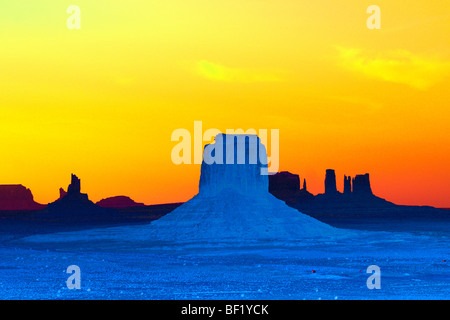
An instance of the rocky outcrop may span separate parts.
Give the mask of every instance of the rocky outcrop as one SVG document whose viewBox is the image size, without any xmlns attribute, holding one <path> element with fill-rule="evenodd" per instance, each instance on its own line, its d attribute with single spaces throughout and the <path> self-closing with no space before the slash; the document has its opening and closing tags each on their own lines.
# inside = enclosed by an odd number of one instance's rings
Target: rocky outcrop
<svg viewBox="0 0 450 320">
<path fill-rule="evenodd" d="M 130 198 L 126 196 L 114 196 L 116 197 L 111 197 L 104 199 L 101 200 L 96 203 L 99 206 L 105 208 L 120 208 L 139 207 L 144 207 L 145 205 L 146 204 L 136 202 Z"/>
<path fill-rule="evenodd" d="M 325 185 L 325 195 L 333 195 L 337 194 L 336 179 L 335 171 L 332 169 L 328 169 L 326 170 Z"/>
<path fill-rule="evenodd" d="M 290 198 L 290 201 L 297 203 L 301 203 L 310 201 L 314 199 L 314 195 L 307 190 L 306 181 L 307 180 L 304 180 L 303 187 L 300 191 L 297 192 L 294 196 Z"/>
<path fill-rule="evenodd" d="M 27 240 L 39 242 L 43 241 L 66 245 L 72 242 L 80 244 L 84 249 L 88 238 L 90 244 L 104 248 L 123 248 L 124 243 L 133 243 L 136 248 L 154 248 L 161 245 L 172 250 L 174 244 L 188 245 L 182 249 L 199 248 L 247 248 L 254 245 L 265 250 L 270 246 L 297 246 L 307 239 L 312 243 L 317 240 L 335 241 L 340 238 L 354 236 L 353 231 L 334 228 L 309 216 L 302 213 L 276 198 L 268 192 L 268 176 L 260 173 L 268 168 L 260 161 L 256 163 L 236 164 L 215 164 L 204 162 L 208 157 L 208 148 L 205 148 L 201 170 L 201 176 L 198 194 L 171 212 L 147 225 L 136 225 L 88 230 L 83 232 L 50 234 L 43 237 L 35 236 Z M 257 138 L 258 148 L 261 152 L 259 157 L 263 162 L 267 161 L 266 150 Z M 241 140 L 236 147 L 245 150 L 246 157 L 251 149 Z M 221 147 L 216 135 L 215 148 Z"/>
<path fill-rule="evenodd" d="M 343 193 L 346 194 L 351 194 L 352 190 L 352 180 L 350 176 L 346 177 L 348 176 L 344 175 L 344 189 Z"/>
<path fill-rule="evenodd" d="M 367 173 L 363 175 L 357 175 L 353 178 L 352 182 L 353 186 L 353 190 L 352 193 L 356 195 L 373 195 L 371 188 L 369 174 Z"/>
<path fill-rule="evenodd" d="M 61 199 L 68 194 L 67 193 L 63 188 L 60 188 L 59 191 L 59 195 L 60 193 L 59 199 Z"/>
<path fill-rule="evenodd" d="M 30 189 L 28 189 L 22 185 L 0 185 L 0 211 L 5 210 L 3 211 L 38 210 L 46 207 L 34 201 L 34 198 Z"/>
<path fill-rule="evenodd" d="M 369 208 L 376 210 L 380 208 L 393 208 L 394 204 L 376 196 L 372 192 L 370 184 L 369 174 L 357 175 L 353 179 L 349 176 L 344 176 L 344 192 L 340 193 L 336 187 L 336 178 L 334 169 L 326 170 L 325 186 L 326 192 L 322 194 L 313 195 L 307 191 L 305 186 L 306 182 L 304 182 L 304 188 L 294 193 L 293 192 L 285 193 L 287 192 L 272 193 L 279 199 L 285 201 L 288 205 L 308 214 L 320 214 L 329 210 L 351 210 L 348 212 L 359 212 L 364 209 L 365 210 Z M 283 190 L 283 186 L 278 185 L 276 190 Z M 289 176 L 289 172 L 284 172 L 283 176 Z"/>
<path fill-rule="evenodd" d="M 288 197 L 292 196 L 300 190 L 300 180 L 299 175 L 293 174 L 287 171 L 283 171 L 269 176 L 269 192 L 278 197 Z"/>
<path fill-rule="evenodd" d="M 61 207 L 67 206 L 71 203 L 80 205 L 83 204 L 93 204 L 89 199 L 87 194 L 81 193 L 81 184 L 80 180 L 76 175 L 72 174 L 71 177 L 71 182 L 68 187 L 66 193 L 63 188 L 60 188 L 60 198 L 54 202 L 49 204 L 49 208 L 52 209 L 56 206 Z"/>
<path fill-rule="evenodd" d="M 63 197 L 48 205 L 47 209 L 42 213 L 42 217 L 45 217 L 54 221 L 72 222 L 89 221 L 94 221 L 101 217 L 109 214 L 109 209 L 99 207 L 91 201 L 89 199 L 87 194 L 81 193 L 81 184 L 80 180 L 76 175 L 72 174 L 71 177 L 71 182 L 67 189 L 67 193 Z"/>
<path fill-rule="evenodd" d="M 201 172 L 199 186 L 199 193 L 212 196 L 219 194 L 224 190 L 228 189 L 232 189 L 236 191 L 236 185 L 240 186 L 239 192 L 243 194 L 264 193 L 268 193 L 267 165 L 260 162 L 260 154 L 265 154 L 265 149 L 261 151 L 261 144 L 259 138 L 255 135 L 241 135 L 219 134 L 215 137 L 215 143 L 204 146 L 203 161 L 204 165 L 201 166 Z"/>
<path fill-rule="evenodd" d="M 249 139 L 238 139 L 231 151 L 245 150 L 245 159 L 251 158 L 251 152 L 257 150 L 259 155 L 257 163 L 233 164 L 222 164 L 212 163 L 208 160 L 211 144 L 205 147 L 198 195 L 160 219 L 153 222 L 148 229 L 148 233 L 152 238 L 167 241 L 205 241 L 209 243 L 217 241 L 235 241 L 239 244 L 243 241 L 300 239 L 304 237 L 318 237 L 336 235 L 339 231 L 288 206 L 268 192 L 268 176 L 263 174 L 267 166 L 263 164 L 267 159 L 266 150 L 257 136 L 248 135 Z M 229 157 L 230 148 L 222 148 L 224 139 L 230 135 L 216 135 L 215 148 L 223 151 L 224 157 Z M 298 180 L 293 178 L 292 186 L 298 187 Z M 256 141 L 256 145 L 249 144 L 251 140 Z M 232 139 L 237 136 L 242 137 L 242 135 L 232 135 Z"/>
<path fill-rule="evenodd" d="M 285 171 L 269 176 L 269 192 L 276 197 L 281 200 L 289 202 L 295 202 L 295 203 L 308 201 L 314 198 L 314 197 L 311 193 L 307 191 L 306 178 L 303 182 L 303 187 L 304 188 L 300 189 L 300 180 L 299 175 L 295 174 Z"/>
<path fill-rule="evenodd" d="M 75 175 L 73 173 L 71 176 L 71 182 L 68 188 L 67 193 L 68 194 L 80 194 L 81 192 L 81 182 L 79 178 Z"/>
</svg>

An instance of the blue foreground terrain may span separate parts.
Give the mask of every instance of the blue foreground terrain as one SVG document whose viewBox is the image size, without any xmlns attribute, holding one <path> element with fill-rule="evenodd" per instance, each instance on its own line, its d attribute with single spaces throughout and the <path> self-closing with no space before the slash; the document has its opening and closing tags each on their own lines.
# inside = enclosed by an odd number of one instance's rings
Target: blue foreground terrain
<svg viewBox="0 0 450 320">
<path fill-rule="evenodd" d="M 407 230 L 393 232 L 373 231 L 358 231 L 350 237 L 338 240 L 304 239 L 299 242 L 252 242 L 230 245 L 225 243 L 167 244 L 137 241 L 109 242 L 99 243 L 86 237 L 89 231 L 72 231 L 72 237 L 80 234 L 79 241 L 52 244 L 45 241 L 46 235 L 40 235 L 38 241 L 11 240 L 11 236 L 4 233 L 0 253 L 0 299 L 7 299 L 332 299 L 450 299 L 450 271 L 449 254 L 450 240 L 448 235 L 449 223 L 432 223 L 427 229 L 422 221 L 414 231 L 414 224 L 409 225 L 411 232 Z M 81 270 L 81 289 L 68 289 L 65 282 L 69 276 L 66 272 L 69 265 L 78 265 Z M 378 265 L 381 270 L 381 289 L 367 289 L 366 282 L 369 275 L 366 270 L 369 265 Z M 130 231 L 141 226 L 131 226 Z M 48 234 L 53 239 L 55 234 Z M 96 232 L 103 229 L 92 229 Z"/>
</svg>

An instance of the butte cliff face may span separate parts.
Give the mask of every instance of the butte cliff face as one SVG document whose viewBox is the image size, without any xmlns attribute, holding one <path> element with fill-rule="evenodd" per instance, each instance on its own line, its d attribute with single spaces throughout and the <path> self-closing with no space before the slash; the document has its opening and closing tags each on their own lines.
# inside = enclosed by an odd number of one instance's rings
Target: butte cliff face
<svg viewBox="0 0 450 320">
<path fill-rule="evenodd" d="M 45 206 L 35 202 L 31 190 L 21 185 L 0 185 L 0 211 L 4 210 L 5 211 L 35 210 L 43 209 Z"/>
<path fill-rule="evenodd" d="M 262 158 L 267 160 L 266 150 L 256 135 L 232 135 L 218 134 L 215 138 L 215 143 L 206 145 L 204 149 L 199 186 L 199 193 L 205 196 L 217 196 L 224 190 L 230 189 L 245 195 L 252 194 L 266 193 L 268 190 L 267 164 L 263 164 L 260 160 Z"/>
<path fill-rule="evenodd" d="M 265 172 L 267 159 L 265 147 L 261 143 L 257 136 L 247 135 L 220 135 L 216 136 L 215 149 L 223 151 L 223 159 L 232 159 L 239 150 L 244 150 L 247 161 L 251 160 L 253 151 L 257 151 L 262 156 L 252 163 L 241 163 L 227 164 L 211 163 L 210 155 L 217 157 L 218 153 L 211 152 L 212 144 L 205 147 L 198 195 L 160 219 L 152 222 L 149 232 L 155 235 L 155 239 L 187 241 L 202 240 L 202 241 L 231 240 L 236 241 L 270 239 L 284 240 L 291 239 L 301 239 L 305 237 L 318 237 L 334 235 L 341 232 L 291 208 L 268 192 L 268 175 L 260 174 Z M 223 139 L 235 140 L 233 148 L 225 143 Z"/>
</svg>

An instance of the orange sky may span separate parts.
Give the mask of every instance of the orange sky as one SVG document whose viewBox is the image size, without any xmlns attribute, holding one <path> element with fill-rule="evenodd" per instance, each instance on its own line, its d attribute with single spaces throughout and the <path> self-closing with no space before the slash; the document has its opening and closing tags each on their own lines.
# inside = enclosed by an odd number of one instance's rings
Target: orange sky
<svg viewBox="0 0 450 320">
<path fill-rule="evenodd" d="M 450 155 L 449 104 L 450 92 L 449 1 L 379 1 L 375 3 L 357 0 L 327 1 L 268 0 L 120 1 L 115 0 L 75 1 L 81 10 L 81 30 L 69 30 L 66 26 L 68 2 L 56 0 L 16 0 L 0 4 L 0 135 L 2 139 L 2 156 L 0 160 L 0 184 L 20 183 L 31 189 L 37 202 L 46 203 L 57 199 L 59 187 L 67 187 L 72 171 L 82 179 L 82 189 L 94 202 L 108 196 L 127 195 L 139 202 L 152 204 L 187 200 L 196 193 L 200 171 L 200 165 L 174 165 L 171 160 L 171 133 L 178 128 L 193 130 L 194 121 L 202 121 L 204 129 L 280 129 L 280 169 L 298 173 L 313 193 L 323 192 L 325 169 L 334 167 L 341 191 L 343 176 L 369 172 L 374 193 L 400 204 L 424 204 L 450 208 Z M 366 26 L 367 6 L 377 4 L 381 10 L 381 30 L 369 30 Z"/>
</svg>

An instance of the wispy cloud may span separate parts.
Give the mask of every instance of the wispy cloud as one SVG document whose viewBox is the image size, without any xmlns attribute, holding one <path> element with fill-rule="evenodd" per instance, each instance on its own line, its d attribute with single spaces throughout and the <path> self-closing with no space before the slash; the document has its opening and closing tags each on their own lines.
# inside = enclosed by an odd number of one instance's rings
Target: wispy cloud
<svg viewBox="0 0 450 320">
<path fill-rule="evenodd" d="M 280 74 L 280 72 L 278 72 L 267 70 L 252 69 L 234 68 L 210 62 L 205 60 L 202 60 L 195 63 L 194 71 L 196 74 L 208 79 L 216 81 L 235 82 L 243 83 L 262 82 L 276 82 L 285 80 Z"/>
<path fill-rule="evenodd" d="M 418 55 L 405 50 L 399 50 L 379 53 L 375 56 L 363 51 L 359 49 L 351 48 L 337 47 L 339 54 L 339 65 L 349 70 L 363 74 L 369 77 L 389 82 L 405 84 L 417 89 L 426 90 L 437 83 L 442 81 L 450 75 L 450 62 L 437 59 L 437 58 Z"/>
</svg>

